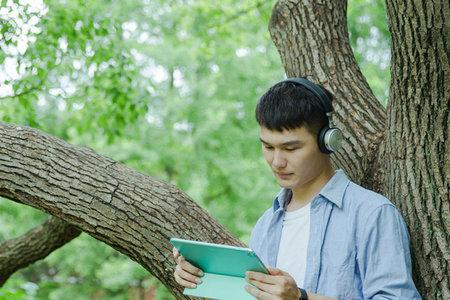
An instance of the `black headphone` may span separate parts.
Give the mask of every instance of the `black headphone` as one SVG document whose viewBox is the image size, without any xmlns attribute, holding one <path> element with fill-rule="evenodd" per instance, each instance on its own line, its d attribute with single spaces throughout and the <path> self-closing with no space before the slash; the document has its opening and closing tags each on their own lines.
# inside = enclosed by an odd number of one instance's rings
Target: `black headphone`
<svg viewBox="0 0 450 300">
<path fill-rule="evenodd" d="M 329 121 L 329 125 L 324 126 L 320 131 L 318 138 L 318 145 L 320 150 L 324 153 L 329 154 L 338 150 L 341 148 L 343 137 L 343 135 L 340 129 L 333 126 L 332 119 L 333 108 L 332 105 L 331 100 L 326 93 L 323 88 L 308 80 L 304 78 L 289 78 L 281 82 L 292 83 L 303 86 L 313 93 L 320 101 L 325 111 Z"/>
</svg>

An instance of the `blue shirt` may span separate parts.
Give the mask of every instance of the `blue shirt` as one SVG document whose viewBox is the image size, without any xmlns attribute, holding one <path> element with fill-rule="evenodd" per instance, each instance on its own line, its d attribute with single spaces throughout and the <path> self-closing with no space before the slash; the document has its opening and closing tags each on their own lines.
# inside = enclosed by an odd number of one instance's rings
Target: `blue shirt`
<svg viewBox="0 0 450 300">
<path fill-rule="evenodd" d="M 357 185 L 348 179 L 342 170 L 338 170 L 317 196 L 311 200 L 310 235 L 307 251 L 307 264 L 303 289 L 320 295 L 343 299 L 421 299 L 412 280 L 411 271 L 411 261 L 409 247 L 409 235 L 403 219 L 394 205 L 381 195 Z M 282 189 L 275 199 L 273 207 L 266 211 L 254 227 L 250 241 L 250 246 L 267 266 L 275 267 L 281 237 L 282 225 L 286 207 L 291 198 L 292 190 Z"/>
</svg>

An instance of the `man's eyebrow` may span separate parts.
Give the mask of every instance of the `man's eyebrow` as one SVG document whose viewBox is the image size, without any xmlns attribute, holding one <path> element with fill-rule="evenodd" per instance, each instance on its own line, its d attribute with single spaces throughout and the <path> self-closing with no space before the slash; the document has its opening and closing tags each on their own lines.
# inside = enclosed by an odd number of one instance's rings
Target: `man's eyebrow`
<svg viewBox="0 0 450 300">
<path fill-rule="evenodd" d="M 259 138 L 260 141 L 265 144 L 269 144 L 261 138 Z"/>
<path fill-rule="evenodd" d="M 293 141 L 288 141 L 284 143 L 280 144 L 280 146 L 296 146 L 301 145 L 304 143 L 298 140 L 291 140 Z M 271 144 L 265 141 L 261 138 L 260 137 L 260 141 L 265 144 L 269 145 Z"/>
<path fill-rule="evenodd" d="M 298 140 L 291 140 L 293 141 L 289 141 L 281 144 L 280 146 L 297 146 L 302 144 L 304 143 Z"/>
</svg>

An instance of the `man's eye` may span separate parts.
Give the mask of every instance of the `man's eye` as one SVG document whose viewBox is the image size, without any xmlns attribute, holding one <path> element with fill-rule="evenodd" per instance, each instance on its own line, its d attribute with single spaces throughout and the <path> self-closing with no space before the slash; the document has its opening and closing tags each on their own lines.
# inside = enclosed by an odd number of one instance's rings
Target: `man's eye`
<svg viewBox="0 0 450 300">
<path fill-rule="evenodd" d="M 289 152 L 292 152 L 298 149 L 299 148 L 286 148 L 285 150 Z"/>
<path fill-rule="evenodd" d="M 265 145 L 264 148 L 268 150 L 273 150 L 273 148 L 274 147 L 270 146 Z"/>
</svg>

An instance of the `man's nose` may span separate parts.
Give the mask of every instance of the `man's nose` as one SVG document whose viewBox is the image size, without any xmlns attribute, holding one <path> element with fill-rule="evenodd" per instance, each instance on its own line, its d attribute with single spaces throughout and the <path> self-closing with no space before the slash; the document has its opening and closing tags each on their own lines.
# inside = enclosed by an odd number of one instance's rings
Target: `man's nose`
<svg viewBox="0 0 450 300">
<path fill-rule="evenodd" d="M 283 153 L 279 150 L 277 149 L 274 151 L 272 164 L 274 168 L 279 169 L 286 167 L 286 160 Z"/>
</svg>

